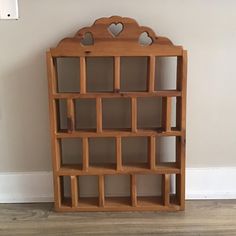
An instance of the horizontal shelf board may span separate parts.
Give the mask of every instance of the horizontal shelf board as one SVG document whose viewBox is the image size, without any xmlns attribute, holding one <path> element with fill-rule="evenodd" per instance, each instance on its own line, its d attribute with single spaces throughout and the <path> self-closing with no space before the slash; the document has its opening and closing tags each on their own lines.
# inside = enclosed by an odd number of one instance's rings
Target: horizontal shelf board
<svg viewBox="0 0 236 236">
<path fill-rule="evenodd" d="M 51 48 L 50 50 L 52 57 L 79 57 L 83 56 L 87 57 L 94 56 L 133 56 L 183 56 L 183 49 L 181 46 L 167 45 L 159 45 L 153 44 L 146 47 L 140 46 L 140 44 L 133 44 L 133 42 L 129 42 L 123 41 L 122 42 L 100 41 L 95 44 L 91 46 L 85 46 L 87 47 L 82 46 L 77 42 L 73 42 L 73 40 L 69 40 L 67 47 L 63 47 Z"/>
<path fill-rule="evenodd" d="M 181 91 L 173 90 L 164 90 L 162 91 L 149 92 L 145 91 L 141 92 L 142 91 L 136 92 L 121 92 L 117 93 L 113 92 L 102 92 L 96 93 L 88 92 L 84 94 L 76 93 L 57 93 L 53 95 L 53 98 L 58 99 L 68 99 L 87 98 L 95 98 L 99 97 L 104 98 L 110 98 L 129 97 L 177 97 L 181 96 Z"/>
<path fill-rule="evenodd" d="M 70 199 L 64 200 L 63 204 L 58 208 L 55 210 L 60 211 L 146 211 L 176 211 L 180 210 L 180 206 L 176 204 L 171 203 L 170 205 L 166 206 L 163 205 L 162 197 L 157 196 L 155 197 L 151 196 L 153 197 L 137 197 L 137 206 L 133 207 L 131 204 L 131 198 L 129 197 L 105 197 L 105 202 L 104 206 L 98 206 L 98 198 L 90 198 L 92 197 L 87 198 L 83 197 L 78 199 L 78 207 L 73 207 L 69 204 L 71 204 L 71 200 Z"/>
<path fill-rule="evenodd" d="M 165 131 L 161 128 L 155 128 L 157 129 L 152 128 L 154 129 L 138 129 L 137 132 L 133 132 L 129 129 L 110 129 L 102 130 L 102 132 L 98 133 L 91 130 L 81 131 L 75 131 L 69 132 L 67 133 L 66 131 L 62 132 L 56 133 L 56 137 L 59 138 L 66 138 L 85 137 L 115 137 L 119 136 L 123 137 L 134 136 L 146 137 L 147 136 L 181 136 L 182 132 L 174 128 L 173 127 L 171 131 Z"/>
<path fill-rule="evenodd" d="M 131 165 L 123 165 L 121 169 L 120 170 L 116 170 L 116 164 L 110 163 L 106 164 L 98 164 L 95 166 L 89 166 L 88 170 L 82 170 L 82 165 L 63 165 L 56 174 L 61 175 L 87 175 L 114 174 L 112 175 L 121 174 L 133 174 L 131 173 L 142 174 L 149 173 L 164 174 L 171 173 L 176 174 L 180 173 L 180 169 L 178 168 L 176 163 L 163 163 L 159 165 L 154 169 L 149 169 L 147 164 L 145 163 L 135 163 Z"/>
</svg>

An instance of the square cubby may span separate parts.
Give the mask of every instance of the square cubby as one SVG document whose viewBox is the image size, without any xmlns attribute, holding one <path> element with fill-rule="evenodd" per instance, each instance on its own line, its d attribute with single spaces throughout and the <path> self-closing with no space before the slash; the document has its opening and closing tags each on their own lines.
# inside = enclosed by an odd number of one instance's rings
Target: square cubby
<svg viewBox="0 0 236 236">
<path fill-rule="evenodd" d="M 139 97 L 137 100 L 137 110 L 138 116 L 137 123 L 138 129 L 160 129 L 162 125 L 162 98 L 160 97 Z"/>
<path fill-rule="evenodd" d="M 98 189 L 98 176 L 92 175 L 82 175 L 77 177 L 78 188 L 78 207 L 91 207 L 98 206 L 98 194 L 99 196 Z"/>
<path fill-rule="evenodd" d="M 126 56 L 128 57 L 121 57 L 121 61 L 120 82 L 120 91 L 123 92 L 145 91 L 147 91 L 147 76 L 148 72 L 147 65 L 148 58 L 144 56 L 140 57 L 132 57 Z"/>
<path fill-rule="evenodd" d="M 87 91 L 90 92 L 113 92 L 113 85 L 114 65 L 114 61 L 113 57 L 87 57 L 86 60 L 86 71 Z"/>
<path fill-rule="evenodd" d="M 149 167 L 148 156 L 148 137 L 122 137 L 122 165 L 127 168 L 147 168 Z"/>
<path fill-rule="evenodd" d="M 164 57 L 156 57 L 156 67 L 155 72 L 156 70 L 155 77 L 155 89 L 156 91 L 163 90 L 175 90 L 177 89 L 176 84 L 177 86 L 177 56 L 173 57 L 169 56 L 170 57 L 166 57 L 162 56 Z"/>
<path fill-rule="evenodd" d="M 76 123 L 76 130 L 81 131 L 96 131 L 96 100 L 94 99 L 80 98 L 82 99 L 76 99 L 75 101 L 75 105 Z"/>
<path fill-rule="evenodd" d="M 82 148 L 82 139 L 80 138 L 63 138 L 59 140 L 60 144 L 61 156 L 61 164 L 62 168 L 72 168 L 81 170 L 82 168 L 82 155 L 83 157 Z"/>
<path fill-rule="evenodd" d="M 130 175 L 123 174 L 121 175 L 105 175 L 105 206 L 116 207 L 124 205 L 126 206 L 130 206 L 131 204 L 131 198 L 130 187 L 131 189 L 130 182 Z"/>
<path fill-rule="evenodd" d="M 56 59 L 57 74 L 58 86 L 58 92 L 79 92 L 80 90 L 80 58 L 78 57 L 60 57 Z"/>
<path fill-rule="evenodd" d="M 137 202 L 139 206 L 147 206 L 154 205 L 159 204 L 157 205 L 162 205 L 162 175 L 160 174 L 147 174 L 143 175 L 139 174 L 140 175 L 136 175 L 136 179 L 137 197 Z"/>
<path fill-rule="evenodd" d="M 176 139 L 179 137 L 171 136 L 160 136 L 156 138 L 156 163 L 157 167 L 159 166 L 168 165 L 172 166 L 171 165 L 175 166 L 176 162 Z"/>
<path fill-rule="evenodd" d="M 115 169 L 116 167 L 116 149 L 115 138 L 109 137 L 97 137 L 93 138 L 89 138 L 89 168 L 96 168 L 111 169 Z"/>
<path fill-rule="evenodd" d="M 104 98 L 102 102 L 102 125 L 104 130 L 131 130 L 131 102 L 129 98 Z"/>
</svg>

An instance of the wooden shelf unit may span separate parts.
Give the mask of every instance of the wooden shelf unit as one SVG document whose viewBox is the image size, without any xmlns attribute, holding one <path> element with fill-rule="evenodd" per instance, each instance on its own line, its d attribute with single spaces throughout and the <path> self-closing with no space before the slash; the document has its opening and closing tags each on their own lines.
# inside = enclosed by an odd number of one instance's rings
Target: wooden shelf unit
<svg viewBox="0 0 236 236">
<path fill-rule="evenodd" d="M 48 80 L 52 154 L 53 165 L 55 210 L 60 211 L 168 211 L 184 210 L 185 204 L 185 155 L 186 91 L 187 69 L 187 52 L 180 46 L 176 46 L 167 38 L 158 36 L 148 27 L 139 26 L 136 21 L 130 18 L 124 18 L 117 16 L 99 19 L 90 27 L 80 29 L 73 38 L 65 38 L 55 48 L 51 48 L 47 53 Z M 86 61 L 88 57 L 105 57 L 113 57 L 114 65 L 114 87 L 112 92 L 87 92 L 86 79 Z M 144 56 L 148 58 L 147 91 L 121 92 L 121 59 L 125 56 Z M 103 100 L 107 98 L 129 99 L 131 106 L 131 129 L 103 129 Z M 65 57 L 78 57 L 80 62 L 80 92 L 59 92 L 57 73 L 57 59 Z M 151 128 L 139 129 L 137 125 L 137 100 L 141 97 L 162 97 L 162 126 L 158 128 Z M 90 165 L 89 160 L 89 138 L 113 137 L 115 141 L 115 149 L 116 163 L 103 163 L 99 165 Z M 135 163 L 128 165 L 123 165 L 122 148 L 122 141 L 123 137 L 148 137 L 148 163 Z M 156 75 L 156 57 L 177 57 L 176 89 L 155 91 Z M 96 106 L 96 129 L 76 130 L 75 99 L 95 98 Z M 105 197 L 105 177 L 108 175 L 128 175 L 130 179 L 130 197 Z M 82 164 L 62 164 L 61 155 L 61 139 L 80 138 L 82 142 Z M 176 163 L 156 164 L 156 138 L 174 136 L 176 141 Z M 161 196 L 138 196 L 137 189 L 137 177 L 139 175 L 155 174 L 161 177 Z M 80 188 L 78 179 L 82 176 L 97 176 L 98 197 L 80 197 Z M 66 99 L 67 115 L 67 129 L 60 129 L 58 123 L 59 117 L 57 103 L 60 99 Z M 171 126 L 171 98 L 176 98 L 176 127 Z M 69 177 L 70 187 L 70 198 L 63 195 L 63 181 L 64 176 Z M 151 41 L 149 45 L 142 45 L 139 40 L 140 35 L 145 32 Z M 110 25 L 123 25 L 122 30 L 114 35 L 109 29 Z M 171 175 L 175 175 L 176 194 L 172 194 L 170 189 Z M 84 37 L 89 33 L 92 38 L 90 44 L 84 43 Z"/>
</svg>

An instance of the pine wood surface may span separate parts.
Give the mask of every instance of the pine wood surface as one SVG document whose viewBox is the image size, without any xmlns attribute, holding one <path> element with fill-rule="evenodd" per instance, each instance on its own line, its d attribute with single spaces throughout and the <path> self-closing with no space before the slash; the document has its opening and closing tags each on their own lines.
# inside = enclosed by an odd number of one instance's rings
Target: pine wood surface
<svg viewBox="0 0 236 236">
<path fill-rule="evenodd" d="M 184 210 L 185 202 L 185 152 L 186 98 L 187 52 L 180 46 L 176 46 L 167 38 L 155 35 L 152 29 L 140 25 L 133 19 L 116 16 L 98 19 L 91 27 L 84 27 L 76 33 L 74 37 L 61 40 L 57 47 L 51 48 L 47 55 L 49 101 L 52 153 L 54 180 L 54 189 L 55 209 L 59 211 L 129 211 L 133 210 L 140 211 L 158 210 L 163 211 L 169 211 Z M 96 93 L 88 92 L 86 86 L 87 72 L 86 58 L 92 56 L 112 56 L 114 61 L 113 92 L 104 92 L 100 91 Z M 123 92 L 120 87 L 121 73 L 121 56 L 146 56 L 148 60 L 146 84 L 147 91 Z M 131 129 L 103 129 L 103 98 L 122 98 L 129 98 L 131 106 Z M 57 65 L 56 61 L 57 57 L 80 57 L 80 91 L 76 93 L 58 93 Z M 137 101 L 138 97 L 162 97 L 162 128 L 152 127 L 143 130 L 138 128 L 138 111 Z M 97 138 L 102 137 L 114 137 L 116 141 L 116 164 L 106 164 L 93 166 L 89 161 L 89 141 L 91 137 Z M 169 90 L 155 91 L 155 77 L 156 69 L 155 64 L 157 56 L 175 56 L 177 61 L 176 90 Z M 141 165 L 137 163 L 131 166 L 124 165 L 122 161 L 122 137 L 148 137 L 148 165 Z M 94 98 L 96 102 L 96 129 L 76 130 L 76 122 L 75 99 L 85 99 Z M 137 196 L 136 174 L 162 174 L 162 193 L 160 197 L 141 197 Z M 109 199 L 105 197 L 105 178 L 107 174 L 113 175 L 130 174 L 130 198 L 113 197 Z M 61 140 L 65 138 L 82 138 L 82 149 L 83 163 L 79 165 L 62 165 Z M 157 164 L 155 143 L 158 136 L 176 136 L 176 163 Z M 98 199 L 80 199 L 78 177 L 83 175 L 96 175 L 98 179 Z M 67 115 L 67 130 L 58 129 L 60 121 L 58 103 L 58 99 L 66 99 Z M 177 101 L 176 122 L 176 127 L 171 126 L 171 112 L 172 100 L 175 96 Z M 63 176 L 69 176 L 70 182 L 71 196 L 68 200 L 64 194 L 64 184 Z M 170 191 L 170 174 L 176 174 L 176 192 L 174 196 Z M 150 40 L 150 44 L 142 45 L 139 39 L 144 32 Z M 122 30 L 117 33 L 110 31 L 111 25 L 122 25 Z M 91 44 L 85 44 L 84 39 L 88 33 L 91 38 Z"/>
<path fill-rule="evenodd" d="M 0 235 L 5 236 L 19 235 L 20 236 L 39 236 L 43 235 L 47 236 L 51 236 L 99 235 L 107 236 L 110 235 L 152 235 L 175 236 L 231 236 L 236 235 L 236 200 L 203 200 L 201 201 L 186 201 L 186 208 L 184 212 L 105 212 L 96 212 L 90 213 L 86 212 L 76 213 L 58 213 L 53 210 L 53 204 L 49 203 L 31 204 L 0 204 Z"/>
</svg>

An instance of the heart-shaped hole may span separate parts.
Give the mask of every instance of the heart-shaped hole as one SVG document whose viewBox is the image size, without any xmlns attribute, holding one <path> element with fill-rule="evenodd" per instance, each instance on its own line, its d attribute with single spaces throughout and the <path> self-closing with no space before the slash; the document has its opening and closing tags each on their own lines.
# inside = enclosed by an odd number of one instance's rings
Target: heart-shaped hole
<svg viewBox="0 0 236 236">
<path fill-rule="evenodd" d="M 147 46 L 152 44 L 153 40 L 152 39 L 147 32 L 144 32 L 140 34 L 139 39 L 139 43 L 144 46 Z"/>
<path fill-rule="evenodd" d="M 93 36 L 91 32 L 86 32 L 81 40 L 81 44 L 85 45 L 86 46 L 95 44 L 94 43 L 94 41 Z"/>
<path fill-rule="evenodd" d="M 108 30 L 113 37 L 117 37 L 123 30 L 124 27 L 122 23 L 113 23 L 109 25 Z"/>
</svg>

